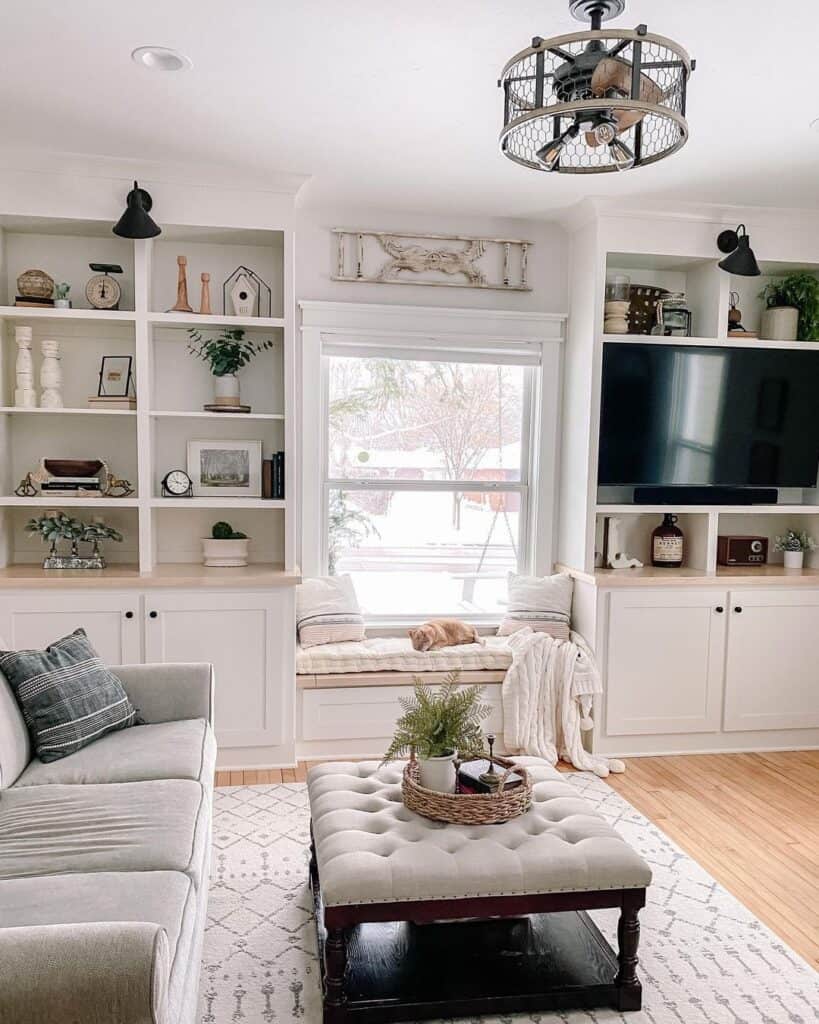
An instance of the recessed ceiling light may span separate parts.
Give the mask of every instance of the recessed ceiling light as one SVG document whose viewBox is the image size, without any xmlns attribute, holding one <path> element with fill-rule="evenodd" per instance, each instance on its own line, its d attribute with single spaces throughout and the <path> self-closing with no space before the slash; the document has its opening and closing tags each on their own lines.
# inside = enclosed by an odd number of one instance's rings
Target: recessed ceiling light
<svg viewBox="0 0 819 1024">
<path fill-rule="evenodd" d="M 191 69 L 193 64 L 190 58 L 183 54 L 167 47 L 149 45 L 139 47 L 133 50 L 131 56 L 136 63 L 151 70 L 160 71 L 178 71 Z"/>
</svg>

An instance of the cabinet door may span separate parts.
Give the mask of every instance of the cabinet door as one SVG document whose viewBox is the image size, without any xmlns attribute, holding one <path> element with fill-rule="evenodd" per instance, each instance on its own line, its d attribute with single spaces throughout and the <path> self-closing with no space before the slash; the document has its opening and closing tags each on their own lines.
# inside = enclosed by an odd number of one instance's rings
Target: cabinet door
<svg viewBox="0 0 819 1024">
<path fill-rule="evenodd" d="M 145 596 L 146 661 L 151 662 L 211 662 L 215 673 L 215 723 L 217 739 L 223 747 L 266 746 L 277 745 L 292 737 L 294 730 L 291 692 L 294 686 L 295 617 L 292 591 L 278 593 L 246 591 L 242 592 L 150 591 Z"/>
<path fill-rule="evenodd" d="M 706 732 L 719 731 L 727 612 L 727 593 L 709 589 L 665 589 L 661 591 L 637 588 L 611 593 L 605 680 L 606 732 L 610 735 L 627 735 Z"/>
<path fill-rule="evenodd" d="M 137 663 L 141 661 L 139 594 L 130 592 L 113 592 L 91 589 L 57 593 L 38 591 L 3 595 L 0 599 L 0 636 L 11 649 L 42 649 L 81 626 L 104 662 L 110 665 Z"/>
<path fill-rule="evenodd" d="M 728 731 L 819 727 L 819 590 L 773 589 L 736 591 L 730 594 L 724 728 Z"/>
</svg>

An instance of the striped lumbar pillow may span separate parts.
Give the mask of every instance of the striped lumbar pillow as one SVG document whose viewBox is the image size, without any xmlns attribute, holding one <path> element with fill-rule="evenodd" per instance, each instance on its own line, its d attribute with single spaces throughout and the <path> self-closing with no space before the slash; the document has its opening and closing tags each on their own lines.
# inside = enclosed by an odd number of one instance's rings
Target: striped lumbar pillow
<svg viewBox="0 0 819 1024">
<path fill-rule="evenodd" d="M 119 680 L 102 662 L 81 628 L 54 643 L 42 651 L 0 651 L 0 670 L 6 677 L 19 703 L 37 755 L 42 762 L 51 762 L 71 754 L 106 734 L 135 724 L 137 714 Z"/>
<path fill-rule="evenodd" d="M 296 592 L 296 615 L 299 640 L 303 648 L 324 644 L 365 640 L 365 630 L 352 579 L 347 575 L 309 579 L 298 586 Z"/>
<path fill-rule="evenodd" d="M 569 576 L 561 574 L 545 577 L 522 576 L 510 572 L 508 580 L 508 611 L 498 630 L 500 636 L 509 635 L 528 626 L 535 632 L 543 632 L 561 640 L 569 640 L 573 583 Z"/>
</svg>

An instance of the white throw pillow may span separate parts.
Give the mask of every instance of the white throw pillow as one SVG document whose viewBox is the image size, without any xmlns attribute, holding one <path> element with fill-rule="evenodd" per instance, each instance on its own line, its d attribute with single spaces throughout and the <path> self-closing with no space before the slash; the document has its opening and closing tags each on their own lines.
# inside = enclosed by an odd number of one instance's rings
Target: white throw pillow
<svg viewBox="0 0 819 1024">
<path fill-rule="evenodd" d="M 508 579 L 508 611 L 498 630 L 500 636 L 509 635 L 528 626 L 534 631 L 547 633 L 557 639 L 569 640 L 573 584 L 571 577 L 562 573 L 545 577 L 526 576 L 510 573 Z"/>
<path fill-rule="evenodd" d="M 348 641 L 360 641 L 365 639 L 365 630 L 352 579 L 349 575 L 307 579 L 296 588 L 296 620 L 300 644 L 304 648 L 324 644 Z"/>
</svg>

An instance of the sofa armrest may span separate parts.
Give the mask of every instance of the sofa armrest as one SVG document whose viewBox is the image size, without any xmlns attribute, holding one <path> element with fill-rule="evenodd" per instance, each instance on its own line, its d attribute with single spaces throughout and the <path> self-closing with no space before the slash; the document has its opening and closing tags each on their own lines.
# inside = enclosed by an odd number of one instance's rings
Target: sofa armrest
<svg viewBox="0 0 819 1024">
<path fill-rule="evenodd" d="M 67 1024 L 169 1024 L 168 985 L 170 969 L 169 943 L 165 930 L 156 924 L 137 922 L 106 922 L 22 927 L 0 928 L 0 1020 L 22 1024 L 42 1024 L 46 1021 L 61 1021 Z"/>
<path fill-rule="evenodd" d="M 121 681 L 132 703 L 138 709 L 139 717 L 149 724 L 196 718 L 203 718 L 213 726 L 213 666 L 206 663 L 157 663 L 157 664 L 117 666 L 111 669 Z"/>
</svg>

